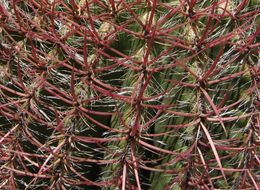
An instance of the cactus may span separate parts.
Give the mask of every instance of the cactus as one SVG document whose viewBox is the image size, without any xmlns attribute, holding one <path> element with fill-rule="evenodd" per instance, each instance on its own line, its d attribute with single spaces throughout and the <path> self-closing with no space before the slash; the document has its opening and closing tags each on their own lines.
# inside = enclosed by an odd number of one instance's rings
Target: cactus
<svg viewBox="0 0 260 190">
<path fill-rule="evenodd" d="M 259 189 L 260 173 L 259 143 L 260 139 L 260 100 L 259 83 L 260 79 L 259 26 L 260 4 L 255 0 L 142 0 L 24 0 L 0 0 L 0 170 L 0 189 L 12 190 L 19 189 L 97 189 L 112 190 L 117 189 L 128 190 L 229 189 Z"/>
</svg>

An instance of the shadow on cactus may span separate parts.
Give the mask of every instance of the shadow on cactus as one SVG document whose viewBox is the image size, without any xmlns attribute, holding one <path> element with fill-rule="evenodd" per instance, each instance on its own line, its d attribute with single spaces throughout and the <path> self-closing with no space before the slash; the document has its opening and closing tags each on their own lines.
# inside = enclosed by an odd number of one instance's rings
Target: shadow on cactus
<svg viewBox="0 0 260 190">
<path fill-rule="evenodd" d="M 260 98 L 259 21 L 260 9 L 256 0 L 218 0 L 214 1 L 200 0 L 126 0 L 58 0 L 34 0 L 30 1 L 12 0 L 0 0 L 0 182 L 0 189 L 60 189 L 149 190 L 210 189 L 259 189 L 260 173 L 259 143 L 260 139 Z"/>
</svg>

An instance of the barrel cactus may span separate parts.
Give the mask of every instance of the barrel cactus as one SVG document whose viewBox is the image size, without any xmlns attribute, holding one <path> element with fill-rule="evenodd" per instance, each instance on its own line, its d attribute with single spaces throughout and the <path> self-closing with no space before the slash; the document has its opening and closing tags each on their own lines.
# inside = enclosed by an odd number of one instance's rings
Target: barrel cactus
<svg viewBox="0 0 260 190">
<path fill-rule="evenodd" d="M 100 189 L 109 190 L 120 189 L 125 190 L 232 189 L 259 189 L 260 183 L 260 147 L 260 99 L 259 84 L 260 78 L 259 27 L 260 3 L 256 0 L 81 0 L 0 0 L 0 170 L 0 189 L 8 190 L 25 189 Z"/>
</svg>

